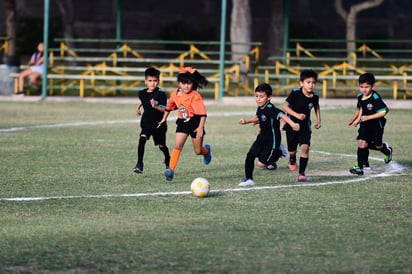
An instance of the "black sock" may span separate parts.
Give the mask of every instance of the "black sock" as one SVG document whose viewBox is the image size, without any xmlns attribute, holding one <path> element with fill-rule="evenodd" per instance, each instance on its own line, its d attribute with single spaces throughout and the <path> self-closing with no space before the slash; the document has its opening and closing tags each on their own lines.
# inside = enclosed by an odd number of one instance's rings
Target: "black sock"
<svg viewBox="0 0 412 274">
<path fill-rule="evenodd" d="M 358 165 L 360 168 L 364 168 L 363 167 L 368 161 L 369 149 L 367 148 L 358 148 L 357 154 L 358 156 Z"/>
<path fill-rule="evenodd" d="M 305 175 L 305 171 L 308 163 L 308 158 L 300 157 L 299 168 L 299 174 L 304 175 Z"/>
<path fill-rule="evenodd" d="M 167 146 L 159 146 L 159 149 L 163 152 L 165 159 L 165 163 L 166 167 L 169 167 L 170 157 L 169 151 Z"/>
</svg>

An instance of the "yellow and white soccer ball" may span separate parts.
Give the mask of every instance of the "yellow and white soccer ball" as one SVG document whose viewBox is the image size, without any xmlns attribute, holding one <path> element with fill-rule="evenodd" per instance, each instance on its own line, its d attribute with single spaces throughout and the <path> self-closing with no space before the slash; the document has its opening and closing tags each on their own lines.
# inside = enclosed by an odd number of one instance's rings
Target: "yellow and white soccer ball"
<svg viewBox="0 0 412 274">
<path fill-rule="evenodd" d="M 192 195 L 196 196 L 197 197 L 205 197 L 209 194 L 210 190 L 211 187 L 209 181 L 204 178 L 199 177 L 195 179 L 194 179 L 191 184 L 191 189 Z"/>
</svg>

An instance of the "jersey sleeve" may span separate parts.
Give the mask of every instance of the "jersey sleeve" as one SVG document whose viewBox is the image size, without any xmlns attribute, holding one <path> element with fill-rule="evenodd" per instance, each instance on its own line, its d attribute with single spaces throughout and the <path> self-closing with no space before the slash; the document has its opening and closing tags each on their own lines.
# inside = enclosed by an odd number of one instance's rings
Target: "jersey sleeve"
<svg viewBox="0 0 412 274">
<path fill-rule="evenodd" d="M 200 93 L 196 92 L 195 91 L 194 96 L 192 102 L 192 104 L 194 115 L 205 116 L 207 116 L 207 112 L 206 107 L 204 103 L 204 101 Z"/>
<path fill-rule="evenodd" d="M 167 98 L 166 94 L 163 90 L 159 89 L 158 105 L 163 108 L 166 107 L 167 102 Z"/>
<path fill-rule="evenodd" d="M 167 102 L 165 110 L 170 112 L 171 111 L 175 110 L 176 108 L 175 98 L 176 96 L 177 90 L 175 90 L 171 95 L 168 101 Z"/>
<path fill-rule="evenodd" d="M 374 92 L 373 96 L 374 100 L 375 111 L 378 113 L 387 112 L 389 110 L 387 106 L 382 99 L 380 95 L 375 92 Z"/>
<path fill-rule="evenodd" d="M 285 103 L 290 106 L 292 106 L 294 103 L 296 99 L 298 92 L 301 89 L 293 89 L 286 99 L 285 98 Z"/>
</svg>

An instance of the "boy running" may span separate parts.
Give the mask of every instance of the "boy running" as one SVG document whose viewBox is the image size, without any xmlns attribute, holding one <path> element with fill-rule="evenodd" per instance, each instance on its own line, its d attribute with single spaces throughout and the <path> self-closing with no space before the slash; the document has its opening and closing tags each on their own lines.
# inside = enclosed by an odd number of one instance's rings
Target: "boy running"
<svg viewBox="0 0 412 274">
<path fill-rule="evenodd" d="M 309 151 L 312 131 L 310 118 L 311 110 L 314 109 L 316 117 L 316 121 L 315 128 L 318 129 L 321 127 L 321 119 L 319 101 L 319 95 L 314 91 L 318 76 L 317 73 L 312 70 L 303 70 L 300 75 L 300 88 L 293 89 L 283 104 L 283 109 L 288 115 L 292 121 L 300 125 L 300 130 L 296 132 L 291 129 L 289 125 L 285 125 L 286 134 L 289 153 L 289 162 L 288 164 L 291 171 L 295 171 L 297 167 L 296 158 L 298 144 L 301 147 L 299 165 L 299 170 L 297 178 L 297 182 L 306 182 L 308 179 L 305 173 L 309 158 Z"/>
<path fill-rule="evenodd" d="M 140 122 L 141 130 L 137 152 L 137 163 L 133 170 L 134 172 L 139 174 L 143 173 L 144 164 L 143 160 L 145 149 L 145 145 L 147 141 L 153 135 L 154 144 L 159 146 L 159 149 L 164 153 L 164 164 L 168 169 L 170 157 L 168 148 L 166 145 L 166 140 L 167 124 L 165 123 L 158 127 L 158 123 L 162 119 L 167 100 L 167 97 L 164 91 L 158 88 L 160 75 L 160 71 L 155 68 L 147 68 L 145 71 L 145 80 L 146 88 L 139 91 L 139 97 L 140 101 L 136 108 L 136 115 L 142 116 Z M 142 115 L 141 110 L 142 106 L 144 110 Z"/>
<path fill-rule="evenodd" d="M 389 109 L 380 96 L 374 89 L 375 85 L 375 78 L 373 74 L 369 73 L 365 73 L 359 76 L 359 88 L 360 92 L 357 97 L 357 108 L 354 114 L 347 124 L 347 127 L 360 125 L 357 138 L 358 142 L 357 157 L 357 161 L 353 167 L 349 170 L 352 174 L 363 175 L 365 167 L 369 167 L 368 156 L 369 158 L 369 149 L 378 150 L 384 154 L 384 162 L 389 163 L 392 159 L 392 153 L 393 149 L 387 143 L 382 141 L 386 122 L 386 115 L 389 111 Z"/>
</svg>

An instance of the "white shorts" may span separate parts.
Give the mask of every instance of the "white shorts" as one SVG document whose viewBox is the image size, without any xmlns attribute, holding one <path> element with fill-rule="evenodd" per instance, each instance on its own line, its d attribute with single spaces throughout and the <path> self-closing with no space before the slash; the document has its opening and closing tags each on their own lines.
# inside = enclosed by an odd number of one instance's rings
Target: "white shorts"
<svg viewBox="0 0 412 274">
<path fill-rule="evenodd" d="M 43 66 L 41 65 L 34 65 L 36 66 L 32 66 L 31 69 L 33 72 L 43 73 Z"/>
</svg>

